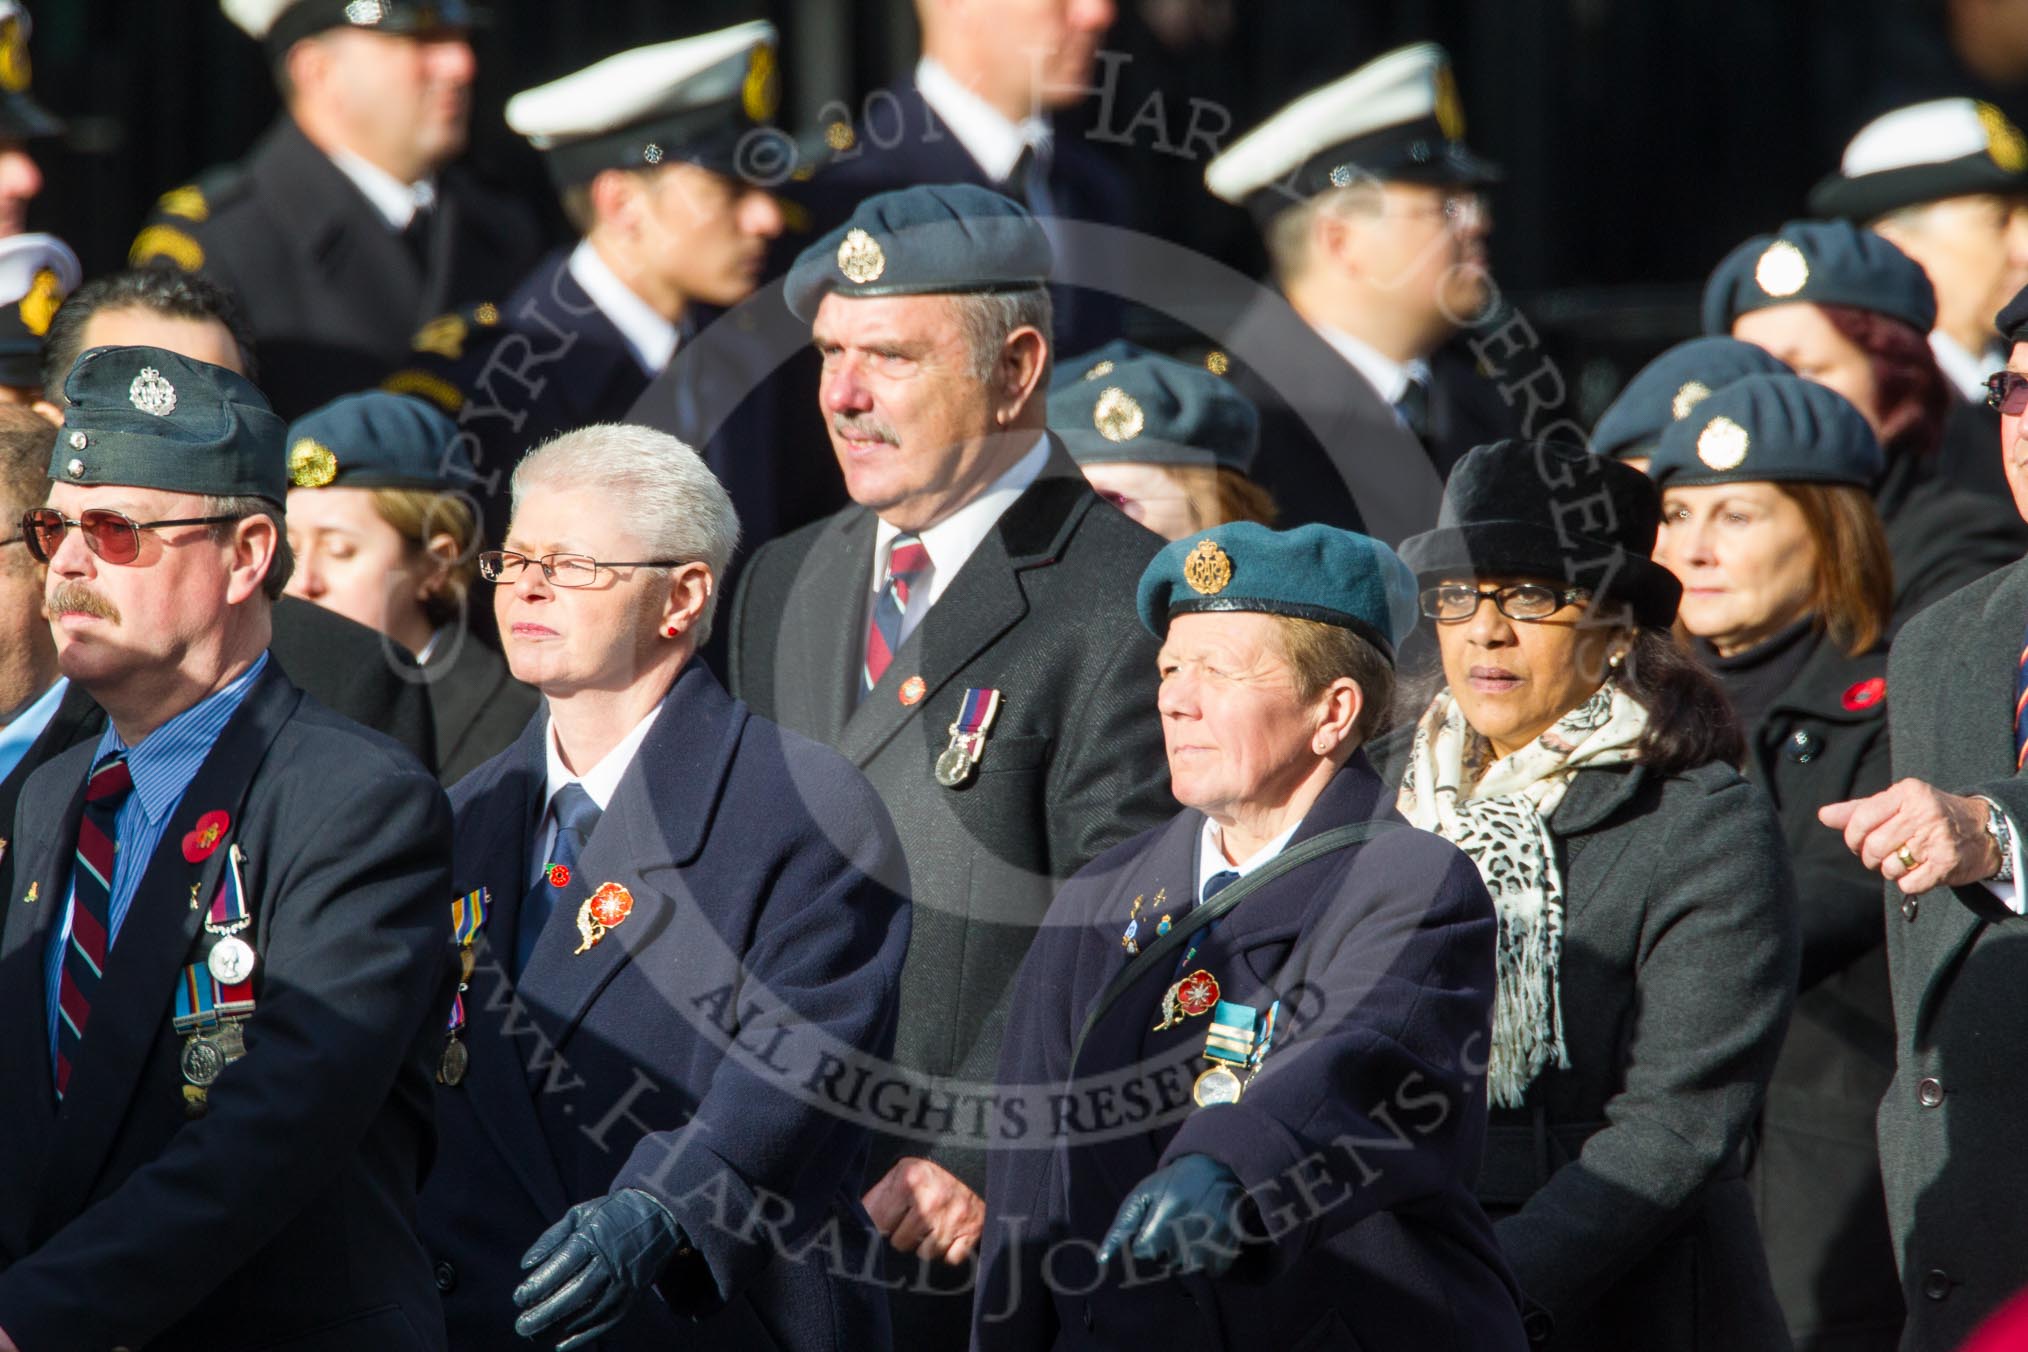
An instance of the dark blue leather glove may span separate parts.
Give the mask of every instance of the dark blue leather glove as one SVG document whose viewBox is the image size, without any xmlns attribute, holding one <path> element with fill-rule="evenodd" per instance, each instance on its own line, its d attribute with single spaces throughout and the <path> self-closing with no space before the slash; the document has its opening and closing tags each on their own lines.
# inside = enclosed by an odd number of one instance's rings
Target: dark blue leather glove
<svg viewBox="0 0 2028 1352">
<path fill-rule="evenodd" d="M 557 1352 L 570 1352 L 611 1329 L 623 1319 L 637 1296 L 656 1281 L 670 1258 L 684 1246 L 684 1235 L 670 1212 L 656 1199 L 639 1189 L 627 1189 L 574 1206 L 541 1235 L 520 1261 L 523 1272 L 534 1269 L 512 1294 L 519 1313 L 515 1331 L 530 1339 L 561 1336 Z"/>
<path fill-rule="evenodd" d="M 1124 1248 L 1138 1265 L 1201 1273 L 1213 1279 L 1223 1275 L 1238 1257 L 1244 1240 L 1237 1211 L 1248 1203 L 1244 1186 L 1230 1168 L 1205 1154 L 1185 1155 L 1146 1178 L 1124 1200 L 1096 1255 L 1101 1267 Z"/>
</svg>

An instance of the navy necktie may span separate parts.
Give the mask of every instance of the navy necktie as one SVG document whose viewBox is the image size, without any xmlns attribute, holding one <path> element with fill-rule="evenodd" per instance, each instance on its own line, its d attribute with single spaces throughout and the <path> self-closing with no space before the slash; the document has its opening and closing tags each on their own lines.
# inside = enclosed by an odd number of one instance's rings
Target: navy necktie
<svg viewBox="0 0 2028 1352">
<path fill-rule="evenodd" d="M 1207 903 L 1226 887 L 1239 880 L 1240 874 L 1234 870 L 1224 870 L 1213 875 L 1205 881 L 1202 890 L 1200 904 Z"/>
<path fill-rule="evenodd" d="M 1399 399 L 1395 402 L 1394 407 L 1403 424 L 1418 440 L 1426 445 L 1429 440 L 1430 404 L 1430 390 L 1423 380 L 1411 374 Z"/>
<path fill-rule="evenodd" d="M 514 975 L 518 981 L 549 918 L 564 897 L 579 895 L 583 890 L 576 873 L 578 859 L 601 814 L 601 810 L 579 783 L 571 783 L 558 790 L 550 805 L 556 824 L 555 838 L 540 875 L 523 900 L 517 930 Z"/>
</svg>

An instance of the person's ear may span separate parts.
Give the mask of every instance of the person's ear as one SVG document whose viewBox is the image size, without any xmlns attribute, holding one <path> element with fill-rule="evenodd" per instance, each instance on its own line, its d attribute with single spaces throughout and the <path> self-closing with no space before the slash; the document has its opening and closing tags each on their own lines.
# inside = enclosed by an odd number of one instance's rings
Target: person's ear
<svg viewBox="0 0 2028 1352">
<path fill-rule="evenodd" d="M 995 368 L 995 414 L 998 425 L 1004 428 L 1014 423 L 1033 398 L 1044 397 L 1041 390 L 1049 359 L 1049 341 L 1037 328 L 1023 325 L 1007 335 Z"/>
<path fill-rule="evenodd" d="M 701 562 L 690 562 L 682 565 L 672 571 L 667 595 L 659 622 L 659 631 L 663 637 L 672 639 L 686 634 L 695 627 L 715 591 L 716 583 L 709 566 Z"/>
<path fill-rule="evenodd" d="M 1366 703 L 1364 692 L 1357 682 L 1348 677 L 1339 677 L 1322 693 L 1320 721 L 1312 736 L 1311 750 L 1317 755 L 1330 756 L 1355 737 L 1358 724 Z"/>
<path fill-rule="evenodd" d="M 276 566 L 279 557 L 281 534 L 273 517 L 256 512 L 234 523 L 231 541 L 232 553 L 226 599 L 229 604 L 240 604 L 261 591 L 267 574 Z"/>
</svg>

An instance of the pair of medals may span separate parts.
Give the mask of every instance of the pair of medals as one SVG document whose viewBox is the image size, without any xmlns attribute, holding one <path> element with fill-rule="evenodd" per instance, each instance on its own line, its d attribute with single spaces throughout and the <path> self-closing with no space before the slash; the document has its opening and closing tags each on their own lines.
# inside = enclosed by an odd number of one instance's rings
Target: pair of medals
<svg viewBox="0 0 2028 1352">
<path fill-rule="evenodd" d="M 1203 1056 L 1213 1064 L 1196 1078 L 1191 1097 L 1201 1107 L 1237 1103 L 1267 1054 L 1273 1039 L 1280 1002 L 1272 1003 L 1264 1016 L 1251 1006 L 1220 1000 L 1215 1007 L 1207 1033 Z"/>
<path fill-rule="evenodd" d="M 475 967 L 474 943 L 486 918 L 490 902 L 490 892 L 483 886 L 451 902 L 452 926 L 460 967 L 460 974 L 447 1029 L 447 1040 L 440 1058 L 436 1078 L 439 1083 L 452 1087 L 461 1083 L 469 1067 L 469 1050 L 459 1037 L 466 1023 L 463 1000 Z"/>
<path fill-rule="evenodd" d="M 982 757 L 988 733 L 1000 707 L 1001 693 L 996 689 L 968 688 L 964 693 L 957 719 L 949 727 L 949 743 L 935 762 L 935 778 L 941 786 L 959 789 L 971 779 Z"/>
<path fill-rule="evenodd" d="M 255 1002 L 250 978 L 258 961 L 253 948 L 243 935 L 252 920 L 241 869 L 245 858 L 236 842 L 230 849 L 226 870 L 202 926 L 216 938 L 205 962 L 186 965 L 177 988 L 173 1027 L 185 1040 L 179 1059 L 186 1116 L 196 1119 L 208 1112 L 208 1093 L 226 1067 L 247 1054 L 243 1025 L 253 1013 Z"/>
</svg>

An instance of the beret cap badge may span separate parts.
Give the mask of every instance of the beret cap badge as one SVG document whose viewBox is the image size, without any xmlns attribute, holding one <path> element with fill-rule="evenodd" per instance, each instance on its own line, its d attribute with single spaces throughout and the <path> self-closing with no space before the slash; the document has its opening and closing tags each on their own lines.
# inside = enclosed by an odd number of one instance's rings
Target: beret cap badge
<svg viewBox="0 0 2028 1352">
<path fill-rule="evenodd" d="M 1115 386 L 1102 392 L 1093 410 L 1093 426 L 1109 441 L 1117 443 L 1130 440 L 1139 435 L 1145 426 L 1145 414 L 1140 404 L 1124 390 Z"/>
<path fill-rule="evenodd" d="M 886 257 L 879 243 L 864 229 L 855 228 L 848 232 L 839 245 L 837 256 L 837 264 L 841 273 L 851 282 L 862 285 L 877 280 L 886 269 Z"/>
<path fill-rule="evenodd" d="M 1977 115 L 1986 138 L 1987 153 L 1997 167 L 2007 173 L 2018 173 L 2028 166 L 2028 142 L 2001 110 L 1989 103 L 1981 101 L 1976 104 Z"/>
<path fill-rule="evenodd" d="M 335 479 L 338 467 L 335 453 L 327 446 L 311 437 L 301 437 L 290 447 L 288 459 L 290 481 L 293 486 L 311 488 L 326 486 Z"/>
<path fill-rule="evenodd" d="M 1671 403 L 1671 411 L 1673 419 L 1680 420 L 1688 416 L 1695 406 L 1711 394 L 1710 388 L 1701 381 L 1692 380 L 1684 383 L 1676 392 Z"/>
<path fill-rule="evenodd" d="M 1214 595 L 1222 591 L 1231 581 L 1233 572 L 1230 558 L 1214 540 L 1206 539 L 1199 541 L 1191 550 L 1183 566 L 1184 579 L 1191 588 L 1202 595 Z"/>
<path fill-rule="evenodd" d="M 1115 368 L 1115 363 L 1110 359 L 1105 359 L 1098 362 L 1085 372 L 1082 378 L 1087 381 L 1101 378 L 1112 373 Z"/>
<path fill-rule="evenodd" d="M 1696 450 L 1699 459 L 1713 470 L 1723 472 L 1737 467 L 1746 459 L 1750 438 L 1746 429 L 1730 418 L 1722 415 L 1712 419 L 1697 437 Z"/>
<path fill-rule="evenodd" d="M 159 417 L 166 416 L 174 411 L 177 405 L 177 396 L 173 384 L 154 367 L 143 367 L 130 384 L 129 399 L 133 407 L 142 412 Z"/>
<path fill-rule="evenodd" d="M 1791 297 L 1803 289 L 1809 278 L 1808 260 L 1797 246 L 1786 240 L 1775 240 L 1761 255 L 1756 265 L 1754 275 L 1756 282 L 1764 293 L 1772 297 Z"/>
</svg>

